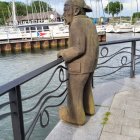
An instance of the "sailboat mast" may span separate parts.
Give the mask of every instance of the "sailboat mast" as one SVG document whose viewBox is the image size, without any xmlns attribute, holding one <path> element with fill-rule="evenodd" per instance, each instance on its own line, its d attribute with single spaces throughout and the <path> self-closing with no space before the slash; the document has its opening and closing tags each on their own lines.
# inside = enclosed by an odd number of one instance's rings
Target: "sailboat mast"
<svg viewBox="0 0 140 140">
<path fill-rule="evenodd" d="M 42 21 L 42 14 L 41 5 L 41 1 L 39 0 L 39 5 L 40 13 L 41 23 Z"/>
<path fill-rule="evenodd" d="M 5 15 L 4 16 L 4 11 L 2 9 L 3 20 L 4 18 L 4 24 L 6 24 Z"/>
<path fill-rule="evenodd" d="M 93 6 L 91 0 L 90 1 L 91 8 L 93 9 Z M 92 9 L 92 13 L 94 19 L 94 13 Z"/>
<path fill-rule="evenodd" d="M 16 17 L 16 11 L 15 4 L 15 0 L 13 0 L 12 3 L 12 12 L 13 22 L 13 26 L 16 27 L 18 23 Z"/>
<path fill-rule="evenodd" d="M 109 9 L 110 11 L 110 6 L 109 5 L 110 1 L 108 0 L 108 15 L 110 15 Z"/>
<path fill-rule="evenodd" d="M 121 21 L 121 0 L 120 1 L 120 23 Z"/>
<path fill-rule="evenodd" d="M 28 6 L 28 0 L 25 2 L 27 2 L 26 7 L 26 11 L 28 22 L 29 24 L 29 19 Z"/>
<path fill-rule="evenodd" d="M 96 1 L 96 20 L 97 18 L 97 0 Z"/>
<path fill-rule="evenodd" d="M 101 0 L 101 4 L 103 13 L 103 17 L 105 17 L 104 9 L 102 0 Z"/>
<path fill-rule="evenodd" d="M 10 20 L 11 15 L 12 15 L 10 11 L 9 5 L 7 6 L 8 10 L 8 15 Z"/>
<path fill-rule="evenodd" d="M 133 17 L 132 10 L 132 0 L 131 1 L 131 25 L 132 23 L 132 15 Z"/>
<path fill-rule="evenodd" d="M 98 2 L 98 6 L 99 14 L 99 19 L 100 17 L 100 5 L 99 1 L 101 0 L 96 1 Z"/>
<path fill-rule="evenodd" d="M 33 1 L 31 1 L 31 7 L 32 13 L 33 23 L 34 21 L 34 12 L 33 5 Z"/>
<path fill-rule="evenodd" d="M 138 6 L 138 0 L 136 0 L 137 8 L 137 13 L 139 11 Z"/>
</svg>

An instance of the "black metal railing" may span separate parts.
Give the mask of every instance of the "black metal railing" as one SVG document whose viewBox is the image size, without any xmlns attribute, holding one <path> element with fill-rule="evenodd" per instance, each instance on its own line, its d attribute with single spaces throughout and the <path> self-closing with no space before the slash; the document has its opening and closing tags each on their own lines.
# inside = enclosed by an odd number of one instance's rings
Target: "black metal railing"
<svg viewBox="0 0 140 140">
<path fill-rule="evenodd" d="M 103 77 L 111 75 L 117 72 L 122 69 L 126 68 L 130 68 L 130 76 L 131 78 L 135 77 L 135 68 L 140 62 L 140 44 L 138 47 L 138 44 L 136 49 L 136 42 L 140 41 L 140 38 L 135 38 L 133 39 L 129 39 L 123 40 L 113 41 L 102 43 L 99 45 L 101 46 L 100 51 L 99 61 L 96 69 L 96 73 L 95 73 L 94 77 Z M 123 46 L 124 47 L 118 46 L 112 46 L 118 44 L 127 44 Z M 98 69 L 99 70 L 102 69 L 102 73 L 97 73 Z M 117 61 L 112 61 L 112 60 L 116 60 Z M 115 52 L 113 49 L 115 48 Z M 111 46 L 111 47 L 108 46 L 112 45 Z M 109 51 L 112 50 L 114 51 Z M 128 44 L 129 43 L 131 44 Z M 117 50 L 116 48 L 117 47 Z"/>
<path fill-rule="evenodd" d="M 66 85 L 62 92 L 56 95 L 52 95 L 52 93 L 53 93 L 61 88 L 61 87 L 67 80 L 65 72 L 66 68 L 62 65 L 60 65 L 63 61 L 63 59 L 61 58 L 53 62 L 23 76 L 5 85 L 0 87 L 0 98 L 2 98 L 5 94 L 9 94 L 9 101 L 4 103 L 0 104 L 0 109 L 2 109 L 9 105 L 10 105 L 10 112 L 5 112 L 7 113 L 0 114 L 0 120 L 1 120 L 10 115 L 12 115 L 11 116 L 13 131 L 14 140 L 22 140 L 29 139 L 38 120 L 40 119 L 40 124 L 42 128 L 46 127 L 48 125 L 49 121 L 49 114 L 47 110 L 49 108 L 60 106 L 65 100 L 67 94 L 66 93 L 67 89 Z M 47 82 L 42 89 L 38 92 L 23 98 L 21 98 L 21 89 L 21 85 L 22 85 L 32 79 L 53 68 L 56 67 L 54 70 L 54 72 L 49 75 L 50 77 Z M 40 94 L 47 88 L 54 76 L 54 75 L 58 75 L 59 82 L 57 86 L 58 87 L 54 87 L 55 89 L 50 90 L 52 91 L 46 91 L 37 99 L 35 104 L 31 107 L 25 110 L 23 110 L 23 108 L 22 104 L 26 101 L 30 99 L 32 99 Z M 39 107 L 37 113 L 36 113 L 34 118 L 30 125 L 27 129 L 25 132 L 23 117 L 24 114 L 31 112 L 37 108 L 38 107 Z M 56 104 L 46 105 L 46 102 L 51 99 L 54 98 L 61 98 L 59 97 L 63 97 L 58 104 Z M 46 115 L 47 120 L 44 124 L 42 117 L 43 119 L 43 115 Z"/>
<path fill-rule="evenodd" d="M 66 81 L 68 80 L 66 75 L 66 70 L 67 70 L 63 64 L 63 60 L 64 59 L 60 58 L 48 64 L 23 76 L 19 78 L 0 87 L 0 98 L 3 98 L 3 96 L 8 95 L 9 99 L 0 104 L 0 111 L 4 108 L 8 106 L 10 106 L 10 110 L 5 112 L 6 113 L 0 113 L 0 121 L 7 117 L 11 115 L 13 134 L 14 140 L 26 140 L 30 139 L 32 133 L 38 121 L 39 121 L 42 128 L 45 128 L 49 123 L 49 115 L 48 108 L 51 108 L 59 106 L 65 101 L 67 94 L 67 90 Z M 136 47 L 136 42 L 140 41 L 140 38 L 135 38 L 137 39 L 122 40 L 118 41 L 114 41 L 103 43 L 100 44 L 100 54 L 98 63 L 94 78 L 103 77 L 107 76 L 112 75 L 120 70 L 124 68 L 130 68 L 130 76 L 132 79 L 135 75 L 136 64 L 140 64 L 140 54 L 139 56 L 140 51 L 138 48 L 139 46 Z M 22 97 L 24 93 L 20 90 L 22 85 L 49 71 L 51 69 L 52 73 L 48 75 L 50 77 L 42 89 L 37 92 L 33 94 L 26 94 L 29 96 L 25 97 Z M 36 114 L 34 112 L 34 117 L 32 121 L 29 126 L 25 129 L 24 114 L 27 114 L 35 110 L 36 108 L 37 110 Z M 29 102 L 35 102 L 33 106 L 28 107 L 28 105 L 24 110 L 23 107 L 23 103 L 25 102 L 30 103 L 27 101 L 31 99 L 32 99 L 34 100 Z M 121 43 L 126 44 L 126 47 L 118 48 L 118 50 L 116 50 L 116 46 L 112 46 L 118 44 L 123 44 Z M 58 76 L 57 77 L 58 82 L 54 85 L 50 83 L 53 82 L 57 82 L 52 80 L 54 76 Z M 51 104 L 47 104 L 52 98 L 55 99 L 55 102 L 51 102 Z M 117 59 L 117 63 L 120 59 L 120 64 L 116 63 L 119 65 L 115 66 L 116 62 Z M 44 123 L 43 119 L 45 114 L 46 118 L 45 116 L 46 119 Z M 46 91 L 49 87 L 51 91 Z M 115 60 L 114 64 L 110 61 Z M 109 50 L 113 50 L 111 54 Z M 37 100 L 33 99 L 33 98 L 37 97 Z M 131 43 L 130 44 L 129 48 L 127 45 L 129 45 L 128 43 Z M 103 72 L 96 72 L 100 70 Z M 43 78 L 47 78 L 44 75 L 43 76 Z M 104 69 L 108 69 L 109 70 L 104 70 Z M 51 85 L 51 88 L 48 86 Z M 114 49 L 115 47 L 115 51 L 114 53 Z M 58 100 L 57 104 L 56 100 Z M 37 96 L 40 95 L 39 97 Z"/>
</svg>

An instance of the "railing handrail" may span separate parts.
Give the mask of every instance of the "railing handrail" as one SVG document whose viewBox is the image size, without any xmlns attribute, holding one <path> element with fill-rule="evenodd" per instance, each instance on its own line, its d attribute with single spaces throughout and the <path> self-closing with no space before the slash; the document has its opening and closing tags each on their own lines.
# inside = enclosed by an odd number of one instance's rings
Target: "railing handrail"
<svg viewBox="0 0 140 140">
<path fill-rule="evenodd" d="M 6 93 L 7 92 L 11 89 L 19 85 L 23 84 L 28 81 L 34 78 L 48 70 L 58 65 L 64 61 L 62 58 L 58 58 L 58 59 L 48 64 L 46 64 L 46 65 L 39 68 L 24 75 L 12 81 L 8 82 L 8 83 L 1 86 L 0 87 L 0 96 Z"/>
<path fill-rule="evenodd" d="M 132 38 L 130 39 L 118 40 L 105 42 L 101 43 L 100 42 L 100 46 L 106 45 L 110 45 L 115 44 L 124 43 L 136 41 L 140 41 L 140 38 Z"/>
</svg>

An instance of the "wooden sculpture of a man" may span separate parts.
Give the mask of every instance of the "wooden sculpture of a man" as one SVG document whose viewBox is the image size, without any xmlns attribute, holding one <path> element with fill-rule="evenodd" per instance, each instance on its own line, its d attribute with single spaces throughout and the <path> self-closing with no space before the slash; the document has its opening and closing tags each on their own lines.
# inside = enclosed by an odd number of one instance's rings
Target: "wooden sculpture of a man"
<svg viewBox="0 0 140 140">
<path fill-rule="evenodd" d="M 64 61 L 65 61 L 68 68 L 68 89 L 67 106 L 65 107 L 61 107 L 59 111 L 59 115 L 62 120 L 73 124 L 82 125 L 86 122 L 86 118 L 85 115 L 94 115 L 95 112 L 94 103 L 92 92 L 92 84 L 91 86 L 92 81 L 93 73 L 96 67 L 98 58 L 98 47 L 99 49 L 98 37 L 95 25 L 94 26 L 91 19 L 90 19 L 86 16 L 86 12 L 90 12 L 93 10 L 88 6 L 87 6 L 84 0 L 68 0 L 65 2 L 64 9 L 64 17 L 65 21 L 69 26 L 70 34 L 69 41 L 69 45 L 68 49 L 61 50 L 58 54 L 58 57 L 63 57 Z"/>
</svg>

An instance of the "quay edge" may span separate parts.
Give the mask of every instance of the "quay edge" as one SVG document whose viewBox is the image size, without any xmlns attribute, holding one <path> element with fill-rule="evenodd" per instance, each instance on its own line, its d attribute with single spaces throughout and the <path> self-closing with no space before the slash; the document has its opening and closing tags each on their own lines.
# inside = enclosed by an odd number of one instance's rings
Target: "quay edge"
<svg viewBox="0 0 140 140">
<path fill-rule="evenodd" d="M 43 49 L 47 49 L 50 48 L 48 49 L 61 48 L 66 48 L 64 47 L 68 46 L 68 38 L 63 38 L 53 39 L 49 40 L 40 38 L 41 39 L 36 38 L 38 39 L 30 40 L 13 40 L 13 41 L 11 40 L 0 44 L 0 54 L 15 53 L 31 51 Z M 99 42 L 105 42 L 106 40 L 106 34 L 102 34 L 98 35 Z"/>
</svg>

